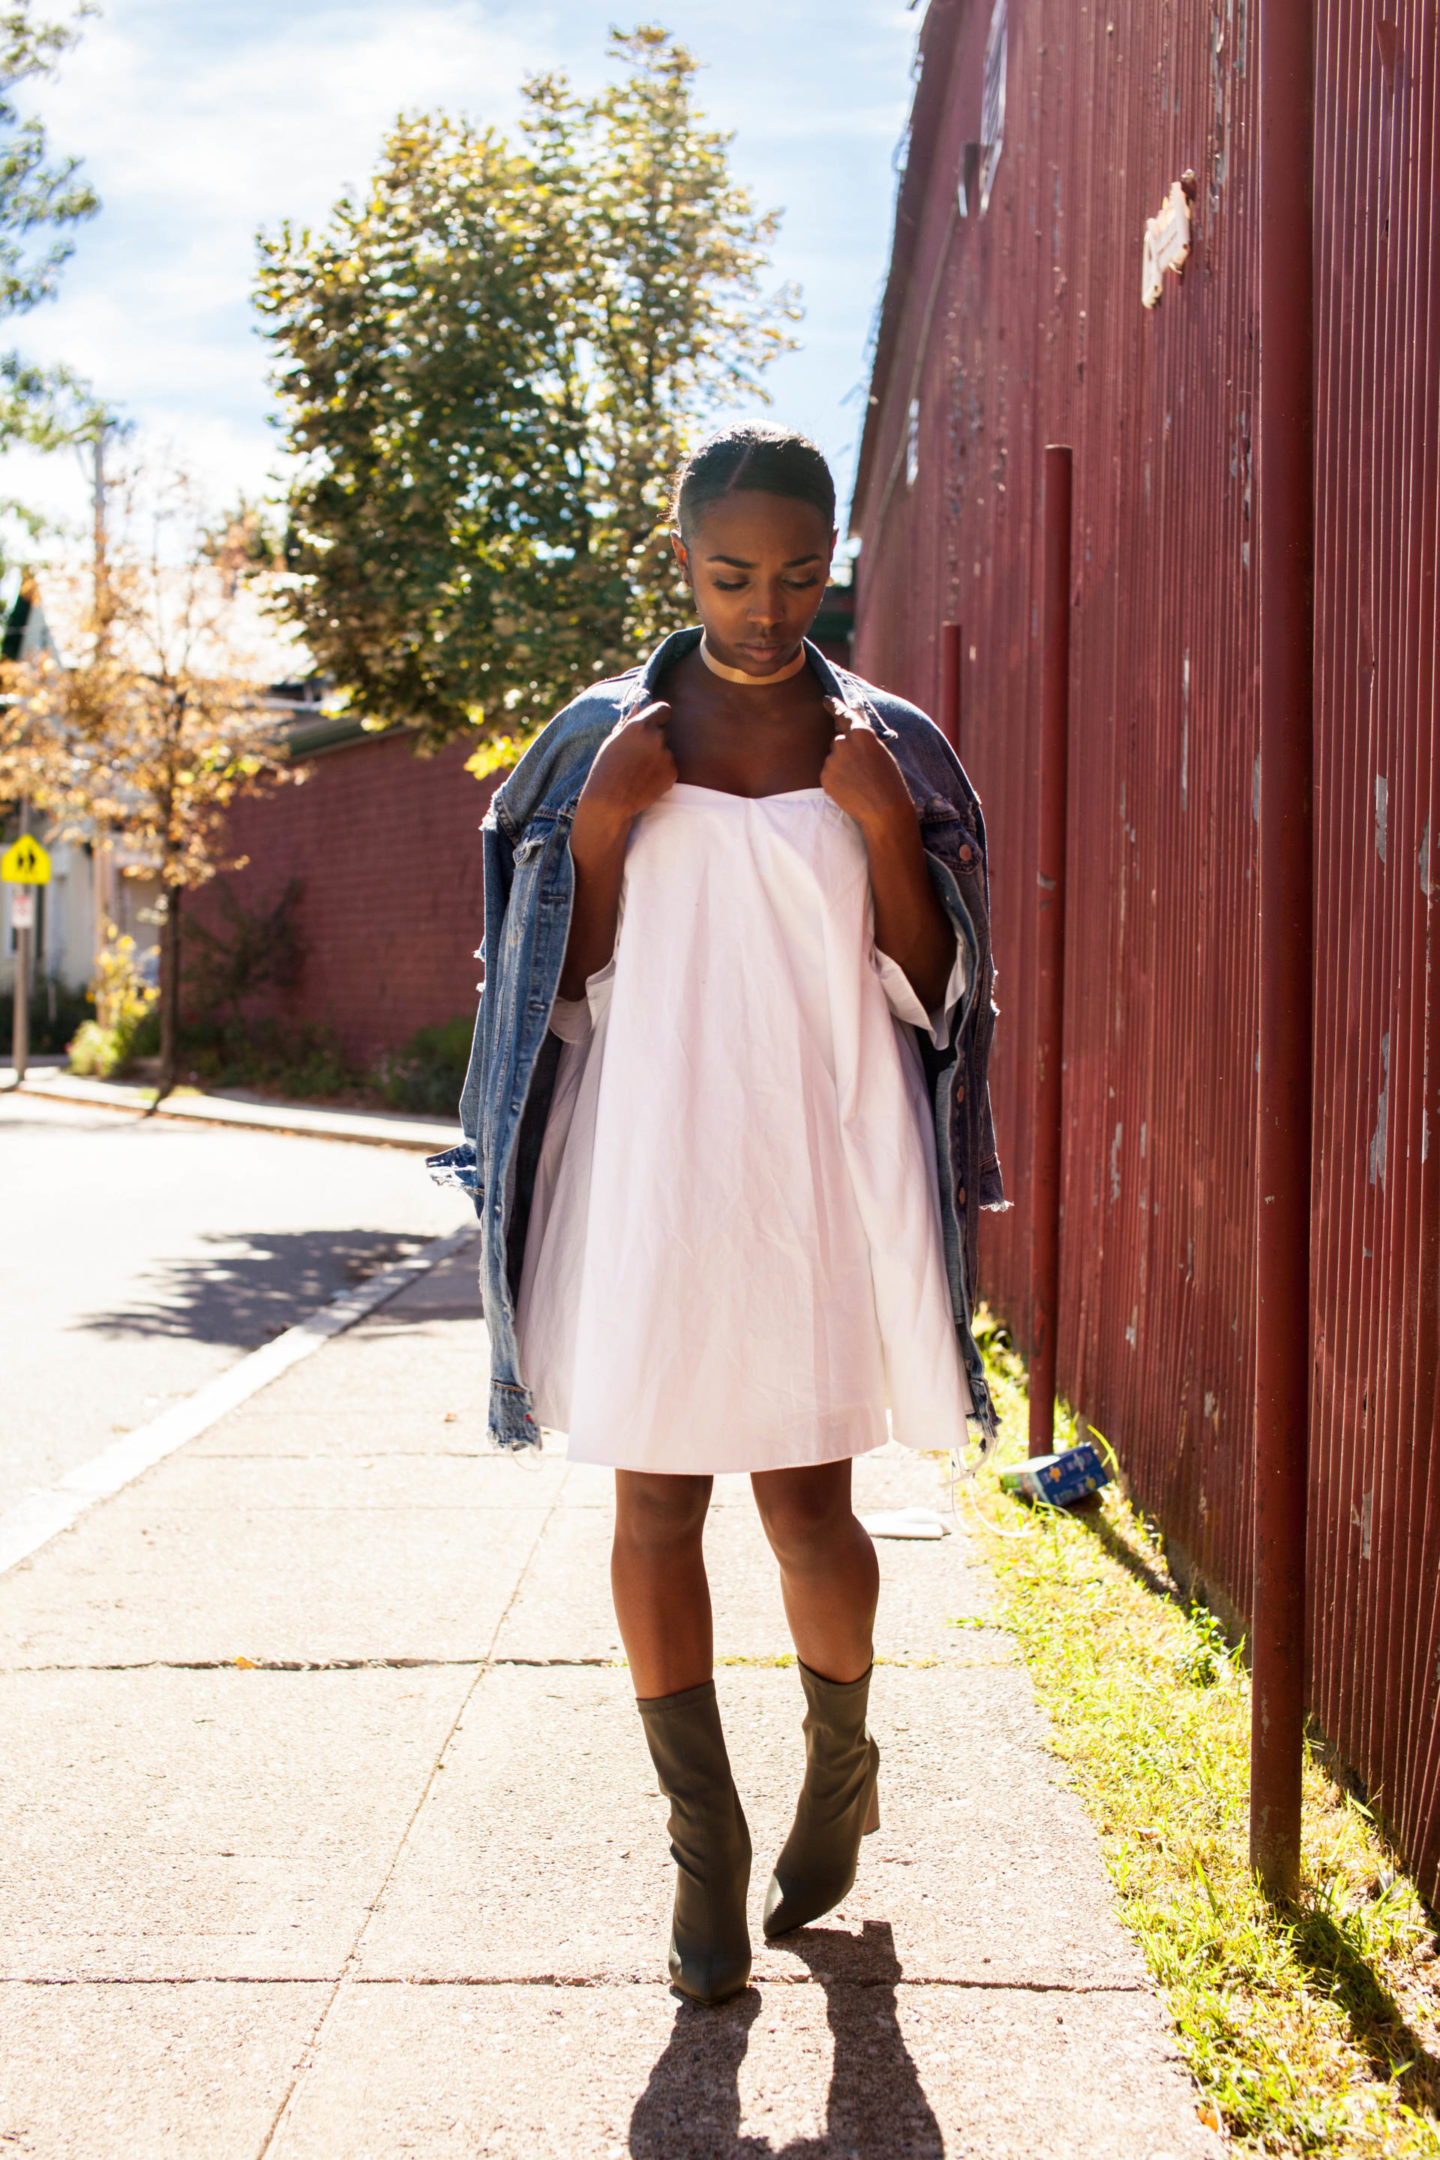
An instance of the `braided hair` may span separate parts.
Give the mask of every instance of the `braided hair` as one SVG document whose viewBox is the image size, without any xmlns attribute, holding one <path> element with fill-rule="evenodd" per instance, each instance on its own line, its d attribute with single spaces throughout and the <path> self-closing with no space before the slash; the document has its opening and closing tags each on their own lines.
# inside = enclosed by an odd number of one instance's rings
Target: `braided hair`
<svg viewBox="0 0 1440 2160">
<path fill-rule="evenodd" d="M 819 448 L 797 431 L 762 422 L 739 422 L 716 431 L 697 447 L 679 471 L 672 496 L 672 518 L 687 543 L 698 521 L 712 504 L 739 490 L 760 491 L 812 504 L 833 529 L 836 497 L 832 474 Z"/>
</svg>

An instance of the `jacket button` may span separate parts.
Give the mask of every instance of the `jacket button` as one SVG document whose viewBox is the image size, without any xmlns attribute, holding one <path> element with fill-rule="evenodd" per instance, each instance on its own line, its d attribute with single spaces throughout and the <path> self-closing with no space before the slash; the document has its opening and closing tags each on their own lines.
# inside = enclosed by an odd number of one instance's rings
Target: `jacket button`
<svg viewBox="0 0 1440 2160">
<path fill-rule="evenodd" d="M 968 864 L 972 859 L 973 851 L 969 843 L 963 843 L 959 851 L 960 860 Z"/>
<path fill-rule="evenodd" d="M 963 1207 L 966 1203 L 966 1190 L 963 1186 L 959 1188 L 957 1196 L 958 1204 Z"/>
<path fill-rule="evenodd" d="M 955 1099 L 958 1104 L 964 1103 L 965 1097 L 965 1090 L 963 1084 L 956 1087 Z"/>
</svg>

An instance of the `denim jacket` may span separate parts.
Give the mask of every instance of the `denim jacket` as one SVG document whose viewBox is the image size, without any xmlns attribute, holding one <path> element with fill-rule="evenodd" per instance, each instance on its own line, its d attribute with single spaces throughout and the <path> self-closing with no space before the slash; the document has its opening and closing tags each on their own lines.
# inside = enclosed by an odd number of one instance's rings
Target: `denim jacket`
<svg viewBox="0 0 1440 2160">
<path fill-rule="evenodd" d="M 553 1091 L 560 1044 L 548 1027 L 566 952 L 573 893 L 569 835 L 576 802 L 595 756 L 619 719 L 654 699 L 663 674 L 699 641 L 693 627 L 667 637 L 643 666 L 587 689 L 546 726 L 497 793 L 483 825 L 485 911 L 482 994 L 460 1109 L 463 1143 L 430 1163 L 434 1174 L 471 1192 L 482 1229 L 481 1283 L 492 1351 L 489 1427 L 493 1441 L 510 1450 L 535 1445 L 541 1439 L 516 1349 L 515 1304 L 539 1154 Z M 977 796 L 945 738 L 920 710 L 831 665 L 808 641 L 805 652 L 823 692 L 861 710 L 897 758 L 916 809 L 934 887 L 969 951 L 968 988 L 951 1015 L 948 1047 L 942 1051 L 916 1030 L 934 1111 L 943 1237 L 956 1326 L 979 1430 L 987 1446 L 995 1431 L 995 1415 L 971 1327 L 979 1209 L 1004 1205 L 989 1103 L 987 1067 L 994 1022 L 985 830 Z"/>
</svg>

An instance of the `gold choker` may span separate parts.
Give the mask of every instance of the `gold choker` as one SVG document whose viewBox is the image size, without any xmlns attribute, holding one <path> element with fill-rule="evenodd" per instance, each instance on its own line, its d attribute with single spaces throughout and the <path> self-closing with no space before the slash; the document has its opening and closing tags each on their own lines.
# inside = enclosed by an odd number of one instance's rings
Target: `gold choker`
<svg viewBox="0 0 1440 2160">
<path fill-rule="evenodd" d="M 707 640 L 702 632 L 699 649 L 702 660 L 706 667 L 717 676 L 727 681 L 757 687 L 780 683 L 796 675 L 806 665 L 806 654 L 803 646 L 792 661 L 776 671 L 763 676 L 756 676 L 743 670 L 731 668 L 717 661 L 709 651 Z"/>
</svg>

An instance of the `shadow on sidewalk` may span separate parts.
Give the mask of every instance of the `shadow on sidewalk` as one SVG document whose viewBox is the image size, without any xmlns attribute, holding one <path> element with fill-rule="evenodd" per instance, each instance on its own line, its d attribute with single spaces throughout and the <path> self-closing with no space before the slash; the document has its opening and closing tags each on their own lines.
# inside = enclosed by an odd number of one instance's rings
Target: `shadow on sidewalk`
<svg viewBox="0 0 1440 2160">
<path fill-rule="evenodd" d="M 153 1265 L 147 1271 L 147 1296 L 116 1310 L 86 1314 L 73 1324 L 79 1329 L 113 1338 L 138 1336 L 183 1338 L 249 1349 L 267 1342 L 340 1293 L 422 1248 L 427 1238 L 379 1230 L 213 1233 L 200 1241 L 215 1250 Z"/>
<path fill-rule="evenodd" d="M 631 2115 L 629 2149 L 635 2160 L 843 2160 L 940 2160 L 944 2141 L 899 2028 L 895 1990 L 901 1974 L 889 1923 L 866 1921 L 859 1940 L 844 1932 L 814 1928 L 802 1930 L 783 1944 L 807 1967 L 823 1989 L 834 2052 L 824 2133 L 775 2146 L 764 2136 L 741 2136 L 739 2079 L 752 2026 L 766 2004 L 756 1986 L 716 2010 L 680 2002 L 668 2043 Z M 772 2009 L 790 1991 L 781 1987 L 770 1994 Z"/>
</svg>

